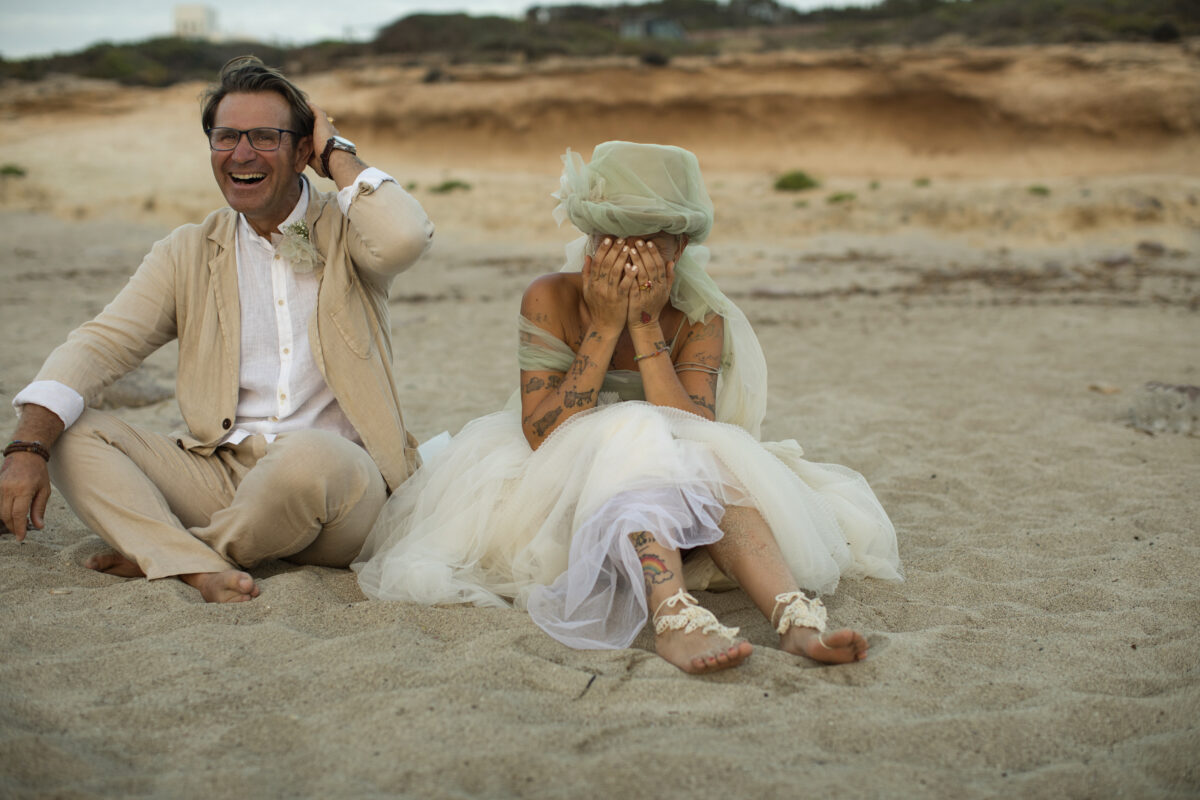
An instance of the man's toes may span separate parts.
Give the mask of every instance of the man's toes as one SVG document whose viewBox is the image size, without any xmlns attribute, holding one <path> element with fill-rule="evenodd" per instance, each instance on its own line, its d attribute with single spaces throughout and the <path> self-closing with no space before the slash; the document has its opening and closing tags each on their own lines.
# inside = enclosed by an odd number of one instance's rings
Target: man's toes
<svg viewBox="0 0 1200 800">
<path fill-rule="evenodd" d="M 86 568 L 122 577 L 140 577 L 144 575 L 141 569 L 136 563 L 117 553 L 104 553 L 91 556 L 84 562 Z"/>
<path fill-rule="evenodd" d="M 113 558 L 113 554 L 94 554 L 86 559 L 84 563 L 85 567 L 91 569 L 99 571 L 103 571 L 106 567 L 110 566 Z"/>
</svg>

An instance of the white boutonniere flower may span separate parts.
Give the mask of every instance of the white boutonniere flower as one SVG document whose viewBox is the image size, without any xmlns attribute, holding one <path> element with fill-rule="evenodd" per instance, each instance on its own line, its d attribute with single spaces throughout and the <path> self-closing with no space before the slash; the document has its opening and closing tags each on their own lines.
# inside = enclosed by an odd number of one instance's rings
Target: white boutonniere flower
<svg viewBox="0 0 1200 800">
<path fill-rule="evenodd" d="M 301 274 L 308 273 L 319 267 L 323 266 L 323 259 L 318 251 L 311 241 L 308 226 L 304 220 L 299 220 L 285 226 L 282 230 L 282 235 L 277 238 L 275 245 L 278 254 L 290 264 L 294 272 Z"/>
</svg>

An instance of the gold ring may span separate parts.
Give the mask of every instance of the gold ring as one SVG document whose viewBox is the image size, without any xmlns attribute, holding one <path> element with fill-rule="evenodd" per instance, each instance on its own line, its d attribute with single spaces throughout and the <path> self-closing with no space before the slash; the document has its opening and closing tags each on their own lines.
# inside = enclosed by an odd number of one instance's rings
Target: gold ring
<svg viewBox="0 0 1200 800">
<path fill-rule="evenodd" d="M 645 291 L 649 291 L 653 287 L 653 283 L 649 280 L 639 286 L 640 290 Z"/>
<path fill-rule="evenodd" d="M 333 116 L 327 116 L 327 122 L 331 124 L 333 124 L 335 120 Z"/>
</svg>

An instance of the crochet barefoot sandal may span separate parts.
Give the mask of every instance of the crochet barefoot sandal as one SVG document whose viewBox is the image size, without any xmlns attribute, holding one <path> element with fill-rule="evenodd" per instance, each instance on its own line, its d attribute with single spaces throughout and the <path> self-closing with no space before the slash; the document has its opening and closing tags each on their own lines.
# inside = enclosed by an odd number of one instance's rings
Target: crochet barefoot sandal
<svg viewBox="0 0 1200 800">
<path fill-rule="evenodd" d="M 654 614 L 655 633 L 660 635 L 669 630 L 681 630 L 685 633 L 691 633 L 698 630 L 705 634 L 719 634 L 731 640 L 736 638 L 740 629 L 723 626 L 711 612 L 698 605 L 694 597 L 681 588 L 677 593 L 660 603 Z M 658 616 L 664 607 L 673 608 L 678 605 L 682 609 L 677 613 L 665 616 Z"/>
<path fill-rule="evenodd" d="M 801 590 L 777 595 L 771 618 L 774 624 L 776 610 L 783 606 L 776 628 L 781 637 L 793 626 L 813 628 L 822 633 L 826 630 L 827 610 L 819 598 L 808 598 Z"/>
</svg>

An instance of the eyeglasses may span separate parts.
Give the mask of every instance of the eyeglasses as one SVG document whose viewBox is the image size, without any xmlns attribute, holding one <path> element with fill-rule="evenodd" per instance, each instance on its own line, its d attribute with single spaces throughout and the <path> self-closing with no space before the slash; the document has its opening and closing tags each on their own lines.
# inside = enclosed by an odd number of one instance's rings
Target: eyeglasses
<svg viewBox="0 0 1200 800">
<path fill-rule="evenodd" d="M 242 130 L 225 127 L 214 127 L 206 130 L 211 150 L 217 151 L 228 151 L 236 148 L 244 134 L 252 148 L 259 151 L 276 151 L 281 144 L 282 134 L 287 133 L 298 135 L 294 131 L 269 127 L 262 127 L 246 130 Z"/>
</svg>

